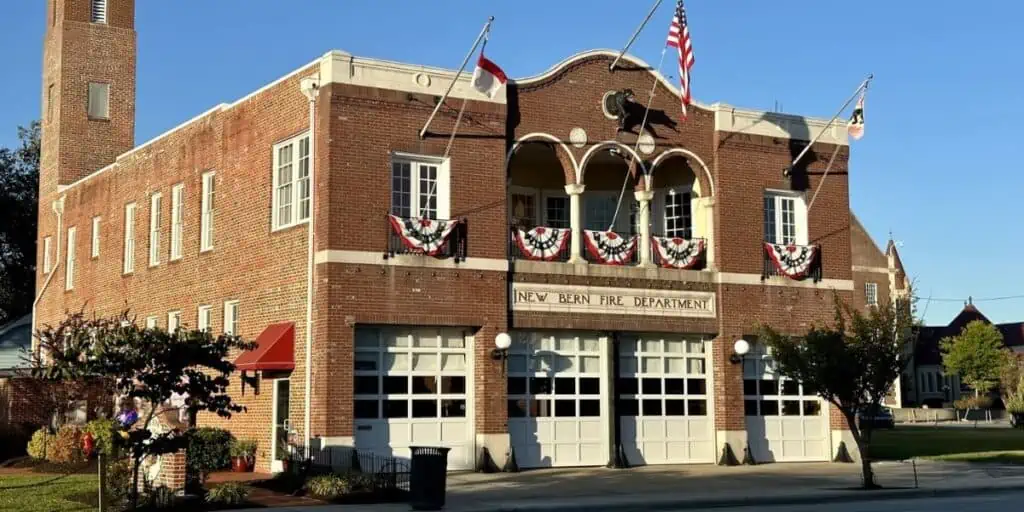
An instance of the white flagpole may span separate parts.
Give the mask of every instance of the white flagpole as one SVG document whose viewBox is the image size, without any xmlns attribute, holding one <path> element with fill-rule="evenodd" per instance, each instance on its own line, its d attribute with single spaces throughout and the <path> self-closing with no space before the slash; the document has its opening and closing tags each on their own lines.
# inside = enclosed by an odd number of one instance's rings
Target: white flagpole
<svg viewBox="0 0 1024 512">
<path fill-rule="evenodd" d="M 459 69 L 445 93 L 438 102 L 419 134 L 420 139 L 424 138 L 430 124 L 445 101 L 450 94 L 465 68 L 468 62 L 476 50 L 480 43 L 486 36 L 494 20 L 494 16 L 490 16 L 475 41 L 471 49 L 467 54 Z"/>
<path fill-rule="evenodd" d="M 801 159 L 829 128 L 834 121 L 841 115 L 852 101 L 857 97 L 860 92 L 868 87 L 870 82 L 873 78 L 873 74 L 869 74 L 867 78 L 863 81 L 839 110 L 819 133 L 797 156 L 792 162 L 791 165 L 784 170 L 784 175 L 789 176 L 792 170 Z"/>
<path fill-rule="evenodd" d="M 639 34 L 650 20 L 654 13 L 661 4 L 662 0 L 657 0 L 641 24 L 636 30 L 623 49 L 611 64 L 609 68 L 610 71 L 614 71 L 616 64 L 631 46 Z"/>
</svg>

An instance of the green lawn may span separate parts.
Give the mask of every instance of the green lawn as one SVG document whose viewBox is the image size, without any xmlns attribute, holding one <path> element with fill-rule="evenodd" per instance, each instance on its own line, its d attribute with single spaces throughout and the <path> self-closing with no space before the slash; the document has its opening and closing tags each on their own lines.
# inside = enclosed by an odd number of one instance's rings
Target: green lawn
<svg viewBox="0 0 1024 512">
<path fill-rule="evenodd" d="M 874 431 L 870 450 L 875 460 L 902 460 L 914 457 L 931 458 L 938 460 L 961 460 L 1024 463 L 1024 430 L 1001 428 L 927 427 L 898 426 L 894 429 Z"/>
<path fill-rule="evenodd" d="M 55 480 L 56 475 L 0 475 L 0 510 L 15 512 L 56 512 L 89 511 L 96 507 L 73 500 L 96 490 L 96 475 L 71 475 Z"/>
</svg>

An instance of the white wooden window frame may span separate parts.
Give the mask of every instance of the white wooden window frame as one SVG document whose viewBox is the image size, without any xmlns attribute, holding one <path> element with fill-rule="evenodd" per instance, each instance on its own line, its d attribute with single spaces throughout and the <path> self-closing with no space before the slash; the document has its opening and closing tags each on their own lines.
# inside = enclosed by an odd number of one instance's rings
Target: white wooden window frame
<svg viewBox="0 0 1024 512">
<path fill-rule="evenodd" d="M 878 284 L 873 282 L 869 282 L 865 284 L 865 301 L 868 306 L 878 306 Z"/>
<path fill-rule="evenodd" d="M 101 216 L 93 216 L 91 226 L 92 226 L 91 237 L 91 249 L 90 254 L 91 258 L 98 258 L 100 254 L 100 238 Z"/>
<path fill-rule="evenodd" d="M 209 171 L 202 174 L 201 217 L 200 253 L 213 250 L 214 246 L 214 225 L 216 206 L 216 176 L 215 171 Z"/>
<path fill-rule="evenodd" d="M 312 157 L 309 153 L 309 131 L 274 145 L 272 158 L 273 162 L 272 181 L 272 232 L 307 223 L 310 217 L 310 166 Z M 289 168 L 290 175 L 286 180 L 282 173 L 283 167 L 282 152 L 286 150 L 290 151 L 290 161 L 286 164 Z M 304 146 L 307 153 L 303 159 L 301 151 Z M 305 176 L 300 174 L 304 168 Z"/>
<path fill-rule="evenodd" d="M 509 219 L 516 218 L 514 209 L 515 205 L 514 196 L 522 196 L 531 197 L 533 202 L 533 212 L 528 214 L 536 221 L 536 225 L 543 225 L 542 217 L 543 213 L 540 203 L 541 194 L 538 189 L 512 185 L 508 187 L 509 201 Z M 527 229 L 531 229 L 537 226 L 523 226 Z"/>
<path fill-rule="evenodd" d="M 210 331 L 212 328 L 213 305 L 200 305 L 197 309 L 197 329 L 201 330 Z"/>
<path fill-rule="evenodd" d="M 173 333 L 177 331 L 181 326 L 181 310 L 173 310 L 168 312 L 167 317 L 167 332 Z"/>
<path fill-rule="evenodd" d="M 110 120 L 110 92 L 111 86 L 109 83 L 97 82 L 89 82 L 87 85 L 87 115 L 89 119 L 96 120 Z"/>
<path fill-rule="evenodd" d="M 174 261 L 183 258 L 183 235 L 184 197 L 184 184 L 179 183 L 173 186 L 171 194 L 172 201 L 171 212 L 171 224 L 169 260 Z"/>
<path fill-rule="evenodd" d="M 128 203 L 125 207 L 124 239 L 123 270 L 123 274 L 131 274 L 134 270 L 135 242 L 135 219 L 137 208 L 136 203 Z"/>
<path fill-rule="evenodd" d="M 152 194 L 150 201 L 149 240 L 149 266 L 154 267 L 160 264 L 161 239 L 162 223 L 162 195 L 160 192 Z"/>
<path fill-rule="evenodd" d="M 43 239 L 43 273 L 48 274 L 52 271 L 51 254 L 51 249 L 52 237 L 48 236 Z"/>
<path fill-rule="evenodd" d="M 67 248 L 65 272 L 65 290 L 71 290 L 74 288 L 75 266 L 75 252 L 77 233 L 77 227 L 73 226 L 68 228 L 67 233 Z"/>
<path fill-rule="evenodd" d="M 569 197 L 566 193 L 554 190 L 543 189 L 540 195 L 541 200 L 538 206 L 540 210 L 540 216 L 538 217 L 545 226 L 553 227 L 552 220 L 548 215 L 548 199 L 555 198 L 565 199 L 565 224 L 564 228 L 571 228 L 571 210 Z"/>
<path fill-rule="evenodd" d="M 158 318 L 155 314 L 147 317 L 145 321 L 145 325 L 147 329 L 154 329 L 158 327 Z"/>
<path fill-rule="evenodd" d="M 588 191 L 583 194 L 582 199 L 582 217 L 583 229 L 593 229 L 601 231 L 607 230 L 609 225 L 591 226 L 589 217 L 591 212 L 589 206 L 591 202 L 603 197 L 612 204 L 619 200 L 620 191 Z M 627 234 L 630 232 L 630 205 L 636 201 L 631 194 L 623 196 L 622 203 L 619 209 L 613 228 L 614 233 Z M 611 210 L 614 212 L 614 205 Z"/>
<path fill-rule="evenodd" d="M 768 233 L 764 233 L 764 239 L 769 242 L 778 244 L 789 243 L 783 238 L 781 229 L 783 212 L 781 206 L 784 199 L 792 200 L 794 208 L 794 225 L 795 231 L 794 238 L 791 243 L 798 245 L 808 245 L 808 227 L 806 201 L 803 193 L 790 191 L 767 189 L 764 193 L 764 199 L 761 204 L 762 212 L 762 218 L 766 219 L 765 209 L 765 201 L 772 200 L 774 208 L 773 217 L 775 236 L 769 239 Z M 766 229 L 764 220 L 761 225 Z"/>
<path fill-rule="evenodd" d="M 392 194 L 389 196 L 390 210 L 393 214 L 402 215 L 395 210 L 393 185 L 394 181 L 394 163 L 408 163 L 410 167 L 410 204 L 409 217 L 419 217 L 421 212 L 420 193 L 426 194 L 430 191 L 420 191 L 420 176 L 421 168 L 425 166 L 437 166 L 436 185 L 433 195 L 436 199 L 437 211 L 435 217 L 439 219 L 450 219 L 450 158 L 446 158 L 399 152 L 392 152 L 389 167 L 390 178 L 389 185 Z"/>
<path fill-rule="evenodd" d="M 239 325 L 238 327 L 239 318 L 240 302 L 237 300 L 224 301 L 223 309 L 224 317 L 224 333 L 232 335 L 238 335 Z"/>
</svg>

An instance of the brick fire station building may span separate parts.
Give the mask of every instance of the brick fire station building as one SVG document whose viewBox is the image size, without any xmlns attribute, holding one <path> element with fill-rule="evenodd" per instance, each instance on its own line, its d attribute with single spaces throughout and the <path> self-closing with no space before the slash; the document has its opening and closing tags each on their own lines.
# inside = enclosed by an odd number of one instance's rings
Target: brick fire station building
<svg viewBox="0 0 1024 512">
<path fill-rule="evenodd" d="M 793 334 L 832 319 L 832 293 L 864 305 L 869 282 L 889 294 L 890 267 L 850 213 L 845 123 L 834 123 L 788 177 L 782 171 L 826 121 L 719 104 L 695 104 L 682 122 L 676 86 L 628 54 L 610 71 L 615 52 L 597 49 L 568 57 L 537 76 L 511 80 L 493 99 L 474 90 L 465 72 L 423 137 L 419 132 L 456 72 L 331 51 L 245 97 L 219 105 L 141 145 L 134 140 L 136 65 L 135 0 L 54 0 L 48 13 L 42 88 L 43 126 L 36 325 L 58 322 L 66 309 L 115 314 L 127 304 L 141 324 L 168 329 L 187 325 L 259 340 L 258 350 L 240 356 L 231 391 L 249 410 L 229 420 L 199 418 L 259 442 L 258 467 L 269 470 L 291 439 L 404 455 L 410 445 L 445 445 L 454 469 L 474 468 L 484 447 L 501 466 L 511 448 L 520 467 L 606 465 L 620 452 L 629 464 L 714 463 L 727 442 L 738 455 L 748 445 L 758 461 L 830 460 L 847 433 L 835 412 L 797 383 L 778 378 L 753 335 L 759 322 Z M 624 114 L 616 108 L 616 92 L 636 91 Z M 739 338 L 754 345 L 745 357 L 732 357 Z M 639 126 L 652 87 L 657 87 L 646 126 Z M 508 352 L 494 351 L 500 333 L 512 336 Z M 835 167 L 823 182 L 825 162 L 838 144 Z M 854 253 L 875 262 L 857 266 Z M 807 203 L 821 183 L 812 211 Z"/>
</svg>

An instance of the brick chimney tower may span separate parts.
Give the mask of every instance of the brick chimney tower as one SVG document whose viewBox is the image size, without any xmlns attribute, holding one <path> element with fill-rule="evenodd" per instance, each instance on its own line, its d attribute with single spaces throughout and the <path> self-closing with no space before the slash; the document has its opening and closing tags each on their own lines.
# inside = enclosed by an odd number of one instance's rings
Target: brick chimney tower
<svg viewBox="0 0 1024 512">
<path fill-rule="evenodd" d="M 135 0 L 47 0 L 48 8 L 47 28 L 45 34 L 42 91 L 42 137 L 40 183 L 40 197 L 46 197 L 56 192 L 59 185 L 67 185 L 114 162 L 117 156 L 134 147 L 137 39 L 134 27 Z"/>
</svg>

